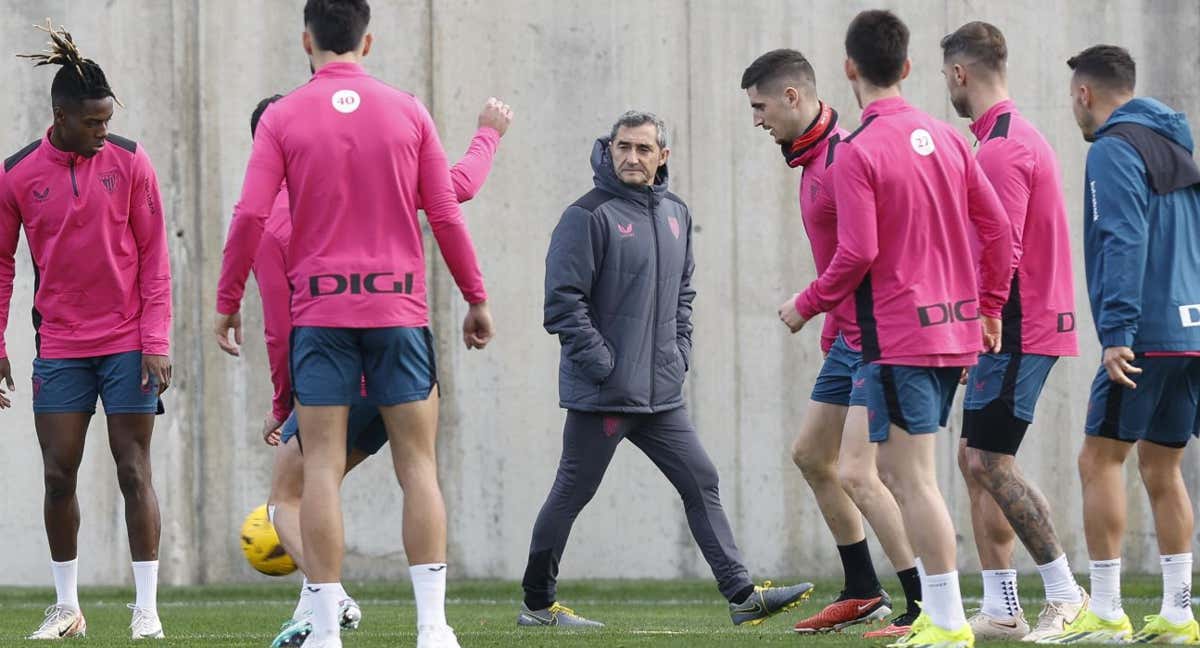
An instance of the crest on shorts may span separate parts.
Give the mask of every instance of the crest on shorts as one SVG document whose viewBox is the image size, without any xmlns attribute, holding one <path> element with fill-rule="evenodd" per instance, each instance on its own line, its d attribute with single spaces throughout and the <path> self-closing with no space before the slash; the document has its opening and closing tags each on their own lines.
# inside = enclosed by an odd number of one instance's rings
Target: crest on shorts
<svg viewBox="0 0 1200 648">
<path fill-rule="evenodd" d="M 668 221 L 670 228 L 675 238 L 678 239 L 680 236 L 680 225 L 678 219 L 674 216 L 669 216 Z"/>
<path fill-rule="evenodd" d="M 101 183 L 110 195 L 114 193 L 119 186 L 120 178 L 118 171 L 114 168 L 101 174 L 99 177 Z"/>
</svg>

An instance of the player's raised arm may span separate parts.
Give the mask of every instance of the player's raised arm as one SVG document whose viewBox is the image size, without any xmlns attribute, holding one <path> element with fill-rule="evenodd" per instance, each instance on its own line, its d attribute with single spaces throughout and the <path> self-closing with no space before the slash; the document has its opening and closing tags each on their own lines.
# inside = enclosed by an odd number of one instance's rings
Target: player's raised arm
<svg viewBox="0 0 1200 648">
<path fill-rule="evenodd" d="M 490 97 L 478 117 L 478 128 L 469 145 L 467 152 L 451 169 L 451 177 L 457 199 L 460 203 L 471 201 L 486 182 L 501 139 L 505 134 L 513 118 L 512 108 L 497 99 Z"/>
<path fill-rule="evenodd" d="M 424 106 L 419 103 L 416 118 L 420 121 L 421 139 L 419 155 L 418 190 L 424 202 L 423 206 L 442 255 L 464 298 L 470 306 L 463 323 L 463 341 L 467 349 L 482 349 L 489 343 L 494 333 L 493 323 L 486 303 L 487 295 L 474 246 L 462 216 L 447 166 L 445 155 L 432 120 Z"/>
</svg>

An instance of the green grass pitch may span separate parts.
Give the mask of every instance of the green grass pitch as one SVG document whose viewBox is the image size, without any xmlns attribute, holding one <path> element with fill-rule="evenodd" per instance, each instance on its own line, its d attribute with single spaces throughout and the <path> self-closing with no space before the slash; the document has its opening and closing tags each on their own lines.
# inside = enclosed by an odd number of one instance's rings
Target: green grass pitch
<svg viewBox="0 0 1200 648">
<path fill-rule="evenodd" d="M 522 647 L 541 648 L 662 646 L 696 648 L 747 646 L 882 646 L 886 642 L 862 640 L 861 630 L 818 636 L 797 636 L 790 631 L 793 622 L 814 612 L 837 593 L 838 582 L 818 582 L 812 600 L 757 627 L 732 627 L 725 604 L 710 581 L 633 581 L 564 582 L 560 589 L 560 600 L 582 614 L 608 623 L 602 630 L 566 632 L 549 629 L 517 629 L 514 621 L 520 601 L 520 584 L 490 581 L 452 581 L 449 586 L 448 616 L 464 648 Z M 266 647 L 294 606 L 298 585 L 290 580 L 265 580 L 257 585 L 165 588 L 160 594 L 160 613 L 168 639 L 156 645 L 179 646 Z M 347 589 L 360 602 L 365 616 L 360 630 L 342 634 L 346 648 L 415 646 L 415 613 L 409 583 L 374 583 L 347 583 Z M 68 642 L 69 647 L 130 646 L 127 603 L 134 598 L 131 588 L 84 588 L 80 596 L 89 627 L 88 638 Z M 0 646 L 28 645 L 22 638 L 40 623 L 43 608 L 54 600 L 52 590 L 47 588 L 0 588 Z M 1143 615 L 1158 612 L 1160 580 L 1155 576 L 1125 579 L 1126 608 L 1137 629 Z M 1033 624 L 1040 605 L 1041 583 L 1035 577 L 1021 580 L 1021 593 L 1028 620 Z M 968 610 L 978 606 L 979 576 L 963 575 Z M 901 591 L 895 581 L 884 583 L 894 595 Z M 990 646 L 1018 646 L 1022 643 L 979 643 Z"/>
</svg>

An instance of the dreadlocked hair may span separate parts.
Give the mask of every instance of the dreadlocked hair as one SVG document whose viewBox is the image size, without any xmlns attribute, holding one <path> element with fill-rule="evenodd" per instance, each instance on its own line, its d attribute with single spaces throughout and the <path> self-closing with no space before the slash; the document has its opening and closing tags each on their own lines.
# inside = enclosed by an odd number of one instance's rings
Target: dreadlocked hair
<svg viewBox="0 0 1200 648">
<path fill-rule="evenodd" d="M 81 55 L 70 33 L 63 27 L 54 28 L 52 21 L 48 18 L 45 26 L 35 24 L 36 28 L 49 34 L 49 49 L 43 52 L 34 54 L 19 54 L 18 57 L 35 60 L 35 66 L 56 65 L 61 67 L 54 77 L 51 88 L 52 101 L 54 105 L 76 104 L 84 100 L 112 97 L 118 105 L 123 105 L 116 97 L 108 83 L 105 73 L 96 62 Z"/>
</svg>

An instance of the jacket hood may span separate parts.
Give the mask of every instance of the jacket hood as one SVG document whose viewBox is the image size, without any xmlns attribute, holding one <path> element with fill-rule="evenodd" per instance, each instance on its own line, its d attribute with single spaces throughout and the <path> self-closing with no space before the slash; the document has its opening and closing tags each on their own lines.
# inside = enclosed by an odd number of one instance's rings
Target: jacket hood
<svg viewBox="0 0 1200 648">
<path fill-rule="evenodd" d="M 1097 136 L 1102 135 L 1113 126 L 1122 123 L 1133 123 L 1149 128 L 1186 149 L 1191 154 L 1194 149 L 1194 143 L 1186 117 L 1183 113 L 1174 110 L 1156 99 L 1145 97 L 1139 97 L 1131 100 L 1114 111 L 1107 121 L 1097 131 Z"/>
</svg>

